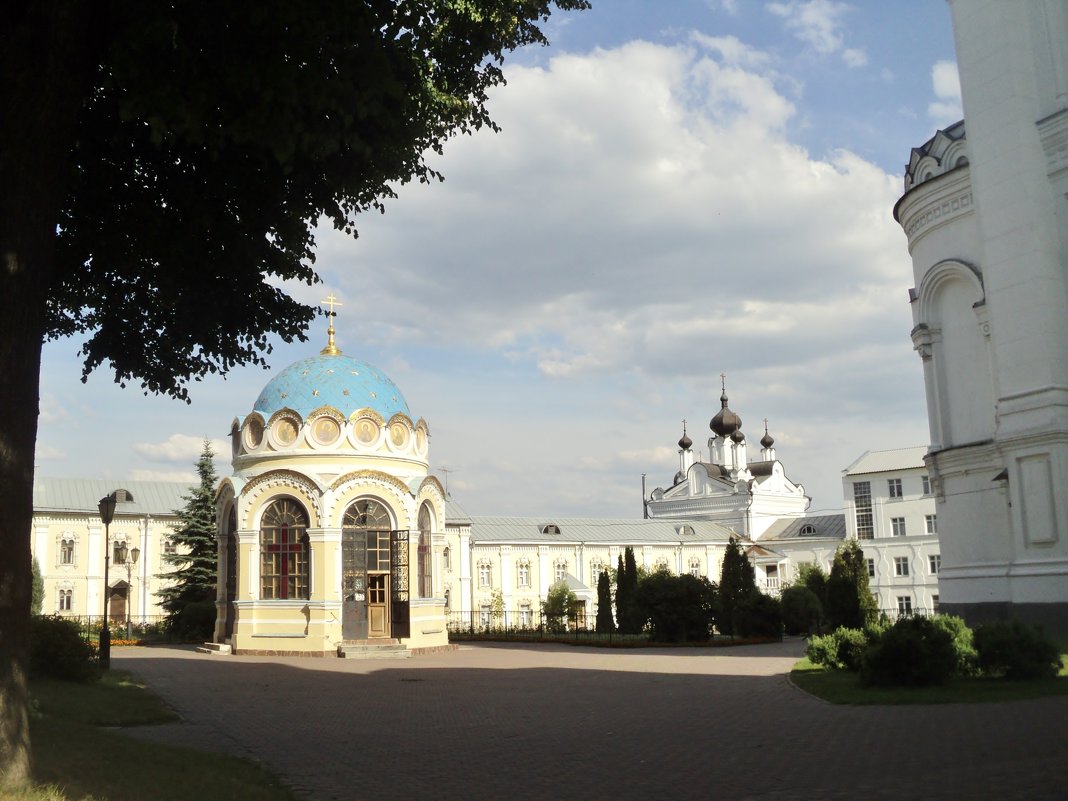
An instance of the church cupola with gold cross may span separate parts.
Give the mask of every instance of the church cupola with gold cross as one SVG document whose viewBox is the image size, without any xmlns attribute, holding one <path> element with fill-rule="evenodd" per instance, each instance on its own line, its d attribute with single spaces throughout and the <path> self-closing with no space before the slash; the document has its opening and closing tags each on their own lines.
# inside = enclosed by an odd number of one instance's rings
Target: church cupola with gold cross
<svg viewBox="0 0 1068 801">
<path fill-rule="evenodd" d="M 258 463 L 283 461 L 296 456 L 313 454 L 389 461 L 402 473 L 427 473 L 429 428 L 424 420 L 413 421 L 407 402 L 398 386 L 379 367 L 343 353 L 336 343 L 334 323 L 336 300 L 331 295 L 327 344 L 319 353 L 291 364 L 268 382 L 245 417 L 235 419 L 231 430 L 235 469 Z"/>
</svg>

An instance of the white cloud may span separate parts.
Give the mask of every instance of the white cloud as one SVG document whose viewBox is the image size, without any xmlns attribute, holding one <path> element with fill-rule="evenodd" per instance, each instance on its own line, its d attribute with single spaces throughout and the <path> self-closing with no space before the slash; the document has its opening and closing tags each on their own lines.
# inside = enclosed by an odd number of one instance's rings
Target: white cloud
<svg viewBox="0 0 1068 801">
<path fill-rule="evenodd" d="M 67 456 L 63 451 L 51 446 L 37 447 L 35 454 L 35 460 L 42 461 L 53 461 L 63 459 Z"/>
<path fill-rule="evenodd" d="M 347 303 L 338 321 L 346 341 L 385 351 L 448 348 L 449 364 L 415 363 L 403 387 L 416 417 L 426 413 L 416 398 L 431 399 L 434 462 L 459 468 L 456 480 L 473 488 L 463 502 L 472 513 L 591 513 L 633 504 L 633 475 L 662 468 L 661 484 L 674 474 L 681 416 L 712 416 L 723 369 L 751 434 L 768 415 L 791 476 L 841 499 L 839 471 L 879 438 L 882 425 L 902 431 L 901 415 L 916 414 L 922 433 L 922 380 L 914 384 L 919 368 L 908 342 L 910 319 L 905 294 L 912 275 L 903 235 L 890 216 L 900 181 L 846 150 L 818 160 L 788 138 L 794 107 L 759 61 L 718 41 L 672 47 L 635 42 L 614 50 L 553 57 L 544 68 L 510 68 L 507 89 L 493 96 L 491 110 L 504 131 L 456 139 L 439 162 L 446 183 L 404 187 L 385 215 L 364 218 L 358 243 L 323 231 L 317 265 Z M 507 486 L 527 475 L 539 475 L 539 497 L 554 499 L 555 509 L 524 509 Z M 870 433 L 823 451 L 828 426 L 856 429 L 873 424 Z M 834 469 L 820 480 L 806 471 L 830 458 Z M 509 373 L 491 382 L 482 358 Z M 586 490 L 594 475 L 600 488 L 595 499 Z M 571 420 L 599 420 L 595 428 Z"/>
<path fill-rule="evenodd" d="M 847 4 L 830 0 L 808 0 L 804 2 L 792 0 L 788 2 L 770 2 L 766 7 L 769 12 L 783 18 L 786 26 L 796 38 L 808 45 L 819 55 L 830 55 L 842 49 L 843 45 L 840 18 L 850 8 Z"/>
<path fill-rule="evenodd" d="M 847 48 L 842 51 L 842 59 L 849 68 L 859 68 L 867 65 L 868 61 L 868 57 L 864 50 L 853 48 Z"/>
<path fill-rule="evenodd" d="M 155 462 L 182 462 L 195 463 L 203 450 L 204 436 L 199 437 L 181 434 L 173 434 L 162 442 L 141 442 L 133 445 L 134 452 L 146 459 Z M 226 440 L 216 439 L 210 441 L 216 456 L 225 455 L 230 451 L 230 445 Z"/>
<path fill-rule="evenodd" d="M 52 425 L 63 421 L 69 418 L 69 413 L 63 406 L 55 396 L 49 393 L 42 393 L 39 403 L 39 425 Z"/>
<path fill-rule="evenodd" d="M 932 86 L 936 99 L 928 105 L 928 116 L 940 127 L 956 122 L 963 117 L 959 74 L 956 63 L 952 61 L 938 61 L 932 68 Z"/>
<path fill-rule="evenodd" d="M 746 67 L 761 67 L 767 65 L 771 60 L 769 54 L 742 42 L 734 36 L 724 36 L 720 37 L 710 36 L 697 31 L 691 31 L 690 38 L 694 43 L 714 53 L 718 54 L 724 63 Z"/>
</svg>

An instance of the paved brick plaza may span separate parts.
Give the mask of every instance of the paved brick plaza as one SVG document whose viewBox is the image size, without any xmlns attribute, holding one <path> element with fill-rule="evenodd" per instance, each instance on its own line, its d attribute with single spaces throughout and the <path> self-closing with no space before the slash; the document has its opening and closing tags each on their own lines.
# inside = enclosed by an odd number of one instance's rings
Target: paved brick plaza
<svg viewBox="0 0 1068 801">
<path fill-rule="evenodd" d="M 138 730 L 140 736 L 220 750 L 264 762 L 308 799 L 554 799 L 702 799 L 744 800 L 877 799 L 1068 799 L 1068 697 L 1000 704 L 905 707 L 839 707 L 823 703 L 792 687 L 784 676 L 803 648 L 796 640 L 778 645 L 724 649 L 612 651 L 553 646 L 479 645 L 403 661 L 362 661 L 200 655 L 185 648 L 123 648 L 112 653 L 115 666 L 141 676 L 182 714 L 183 723 Z"/>
</svg>

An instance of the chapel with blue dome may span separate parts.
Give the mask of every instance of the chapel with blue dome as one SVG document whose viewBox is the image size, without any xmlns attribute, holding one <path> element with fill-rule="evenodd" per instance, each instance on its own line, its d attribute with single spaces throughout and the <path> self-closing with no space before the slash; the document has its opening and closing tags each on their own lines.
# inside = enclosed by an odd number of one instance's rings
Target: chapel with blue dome
<svg viewBox="0 0 1068 801">
<path fill-rule="evenodd" d="M 331 295 L 327 344 L 320 353 L 291 363 L 267 383 L 246 415 L 235 417 L 231 426 L 233 474 L 222 481 L 216 496 L 219 551 L 216 642 L 240 654 L 345 655 L 353 650 L 387 646 L 412 651 L 446 647 L 444 587 L 434 568 L 436 553 L 444 548 L 445 493 L 438 479 L 429 474 L 429 427 L 424 419 L 413 420 L 401 389 L 377 366 L 345 354 L 335 345 L 334 310 L 337 301 Z"/>
</svg>

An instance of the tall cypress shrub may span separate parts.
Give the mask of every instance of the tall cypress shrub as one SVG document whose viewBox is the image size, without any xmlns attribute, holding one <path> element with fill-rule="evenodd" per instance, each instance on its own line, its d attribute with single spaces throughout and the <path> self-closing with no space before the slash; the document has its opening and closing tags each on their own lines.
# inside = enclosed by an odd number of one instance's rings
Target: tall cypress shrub
<svg viewBox="0 0 1068 801">
<path fill-rule="evenodd" d="M 598 597 L 598 608 L 595 627 L 596 633 L 613 633 L 616 628 L 612 615 L 612 604 L 609 572 L 603 569 L 598 578 L 597 593 Z"/>
<path fill-rule="evenodd" d="M 850 628 L 861 628 L 874 621 L 878 613 L 877 605 L 871 593 L 866 560 L 862 549 L 855 539 L 837 548 L 827 585 L 827 596 L 825 611 L 829 627 L 833 629 L 843 626 Z"/>
<path fill-rule="evenodd" d="M 636 601 L 638 582 L 638 573 L 633 548 L 627 547 L 624 552 L 624 566 L 625 602 L 623 616 L 620 626 L 621 633 L 634 634 L 641 634 L 644 623 L 637 608 Z"/>
<path fill-rule="evenodd" d="M 733 635 L 735 631 L 734 613 L 737 606 L 757 592 L 754 569 L 740 547 L 736 539 L 731 537 L 724 554 L 718 591 L 719 603 L 716 626 L 721 634 Z"/>
<path fill-rule="evenodd" d="M 617 559 L 616 580 L 616 590 L 614 602 L 615 610 L 615 620 L 618 630 L 622 631 L 626 601 L 625 564 L 623 554 L 619 554 Z"/>
</svg>

